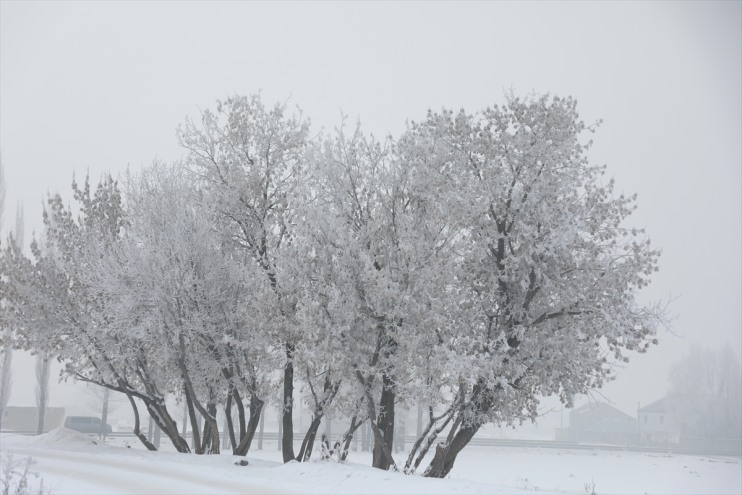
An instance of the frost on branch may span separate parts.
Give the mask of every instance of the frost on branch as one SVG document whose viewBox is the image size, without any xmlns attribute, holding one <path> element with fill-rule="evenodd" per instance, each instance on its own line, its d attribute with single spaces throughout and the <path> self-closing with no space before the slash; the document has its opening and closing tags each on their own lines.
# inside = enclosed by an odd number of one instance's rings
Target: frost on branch
<svg viewBox="0 0 742 495">
<path fill-rule="evenodd" d="M 49 199 L 43 241 L 34 242 L 31 259 L 10 243 L 4 246 L 0 267 L 6 301 L 2 312 L 18 328 L 16 345 L 58 356 L 69 375 L 126 394 L 138 423 L 138 407 L 143 406 L 181 452 L 191 451 L 173 420 L 165 397 L 174 395 L 184 404 L 196 435 L 196 453 L 219 452 L 219 435 L 229 435 L 235 455 L 248 453 L 264 404 L 271 401 L 282 408 L 284 460 L 309 460 L 321 420 L 339 414 L 353 419 L 337 448 L 343 460 L 355 429 L 368 421 L 374 437 L 373 466 L 383 469 L 397 468 L 392 455 L 395 407 L 428 403 L 425 428 L 406 458 L 404 472 L 415 472 L 430 451 L 434 456 L 423 472 L 432 477 L 447 476 L 460 452 L 485 423 L 512 424 L 535 418 L 541 396 L 556 395 L 569 406 L 574 395 L 602 385 L 633 352 L 646 352 L 664 318 L 661 307 L 640 305 L 636 296 L 657 269 L 659 255 L 642 230 L 628 225 L 637 198 L 619 194 L 603 168 L 589 164 L 584 134 L 593 131 L 580 121 L 574 100 L 554 97 L 509 101 L 473 114 L 441 110 L 410 126 L 400 137 L 378 141 L 357 127 L 311 137 L 308 121 L 279 105 L 267 109 L 258 98 L 232 97 L 179 128 L 178 136 L 187 153 L 182 164 L 156 164 L 128 179 L 122 192 L 113 179 L 104 179 L 93 194 L 88 184 L 72 187 L 79 215 L 58 196 Z M 300 388 L 313 417 L 297 456 L 293 450 L 292 408 L 295 388 Z M 227 410 L 226 431 L 220 431 L 215 415 Z M 198 432 L 196 414 L 205 418 L 206 426 Z"/>
</svg>

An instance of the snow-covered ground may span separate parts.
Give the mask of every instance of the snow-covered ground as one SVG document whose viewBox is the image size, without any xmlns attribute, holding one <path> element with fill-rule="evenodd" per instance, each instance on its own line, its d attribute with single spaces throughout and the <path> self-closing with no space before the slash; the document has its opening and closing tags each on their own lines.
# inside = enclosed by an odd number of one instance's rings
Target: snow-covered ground
<svg viewBox="0 0 742 495">
<path fill-rule="evenodd" d="M 739 458 L 729 457 L 666 455 L 628 452 L 578 451 L 506 447 L 469 447 L 462 452 L 449 479 L 433 480 L 369 468 L 370 454 L 351 452 L 348 463 L 343 465 L 333 462 L 281 463 L 279 452 L 269 443 L 263 451 L 252 450 L 247 467 L 234 465 L 240 458 L 229 455 L 201 456 L 141 450 L 136 439 L 113 439 L 114 444 L 95 444 L 91 438 L 69 430 L 59 429 L 38 437 L 0 434 L 0 451 L 4 471 L 9 453 L 17 460 L 30 456 L 37 461 L 32 470 L 39 473 L 47 490 L 53 494 L 214 494 L 282 493 L 383 494 L 391 493 L 430 494 L 562 493 L 584 494 L 594 488 L 596 493 L 679 494 L 742 494 L 742 463 Z"/>
</svg>

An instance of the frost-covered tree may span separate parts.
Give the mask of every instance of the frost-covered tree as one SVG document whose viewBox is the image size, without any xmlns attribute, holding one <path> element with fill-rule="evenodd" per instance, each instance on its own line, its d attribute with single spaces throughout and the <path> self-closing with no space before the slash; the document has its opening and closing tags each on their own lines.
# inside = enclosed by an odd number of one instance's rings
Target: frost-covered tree
<svg viewBox="0 0 742 495">
<path fill-rule="evenodd" d="M 0 156 L 0 232 L 2 229 L 5 204 L 6 192 L 6 182 L 4 174 L 4 167 Z"/>
<path fill-rule="evenodd" d="M 0 369 L 0 427 L 2 427 L 2 415 L 9 401 L 12 384 L 12 345 L 7 337 L 3 337 L 3 344 L 2 361 Z"/>
<path fill-rule="evenodd" d="M 459 300 L 446 330 L 441 332 L 442 345 L 457 357 L 449 361 L 449 372 L 457 375 L 458 390 L 450 395 L 456 410 L 447 439 L 436 447 L 435 455 L 425 474 L 433 478 L 448 475 L 459 452 L 486 422 L 507 423 L 535 417 L 539 396 L 557 394 L 568 406 L 573 395 L 601 385 L 614 374 L 611 362 L 627 360 L 626 350 L 644 352 L 651 343 L 661 315 L 657 308 L 639 305 L 635 297 L 656 269 L 659 252 L 651 248 L 642 231 L 624 225 L 635 206 L 635 198 L 615 194 L 613 180 L 603 180 L 604 168 L 589 165 L 585 153 L 590 144 L 580 141 L 587 128 L 578 118 L 575 100 L 545 97 L 529 100 L 510 98 L 505 106 L 496 106 L 472 115 L 444 110 L 411 127 L 406 139 L 428 149 L 424 156 L 448 176 L 449 200 L 445 202 L 466 234 L 459 244 L 461 269 L 450 283 Z"/>
<path fill-rule="evenodd" d="M 2 421 L 3 413 L 9 401 L 12 387 L 12 361 L 13 353 L 12 336 L 13 328 L 9 323 L 7 319 L 3 320 L 4 325 L 0 326 L 0 341 L 2 344 L 2 353 L 0 359 L 0 422 Z M 16 213 L 16 218 L 14 234 L 7 241 L 16 246 L 22 246 L 24 233 L 24 218 L 22 205 L 19 204 Z M 0 161 L 0 228 L 2 224 L 2 218 L 5 196 L 5 184 L 4 173 L 2 169 L 2 164 Z M 4 307 L 7 302 L 0 298 L 0 307 Z M 2 288 L 3 281 L 0 279 L 0 288 Z"/>
<path fill-rule="evenodd" d="M 49 355 L 45 352 L 40 352 L 36 357 L 35 374 L 36 372 L 36 384 L 35 393 L 37 412 L 37 435 L 44 432 L 45 415 L 48 403 L 50 362 Z M 23 251 L 25 229 L 24 214 L 22 204 L 17 208 L 14 236 L 11 240 L 19 250 Z M 4 360 L 10 362 L 13 349 L 12 345 L 8 345 L 4 351 Z"/>
<path fill-rule="evenodd" d="M 266 323 L 281 318 L 274 292 L 260 268 L 244 260 L 245 253 L 225 243 L 211 223 L 212 214 L 202 209 L 201 195 L 177 168 L 154 165 L 126 183 L 126 214 L 116 181 L 105 179 L 92 194 L 86 180 L 85 187 L 72 186 L 81 211 L 76 220 L 58 195 L 48 200 L 43 247 L 34 241 L 32 259 L 25 257 L 17 245 L 6 247 L 0 265 L 8 290 L 8 318 L 19 325 L 17 345 L 41 353 L 54 353 L 65 363 L 65 375 L 122 393 L 129 399 L 135 418 L 135 433 L 150 450 L 155 448 L 140 432 L 137 402 L 143 403 L 148 413 L 181 453 L 191 451 L 169 412 L 165 397 L 172 392 L 185 398 L 194 433 L 196 452 L 218 452 L 220 442 L 216 421 L 217 405 L 238 406 L 239 427 L 229 424 L 235 454 L 246 454 L 257 427 L 266 390 L 266 376 L 276 363 L 271 360 L 271 344 L 264 339 Z M 245 421 L 243 396 L 249 399 L 250 417 Z M 203 432 L 199 432 L 197 415 L 205 419 Z"/>
<path fill-rule="evenodd" d="M 16 345 L 34 352 L 53 354 L 64 362 L 66 375 L 113 388 L 129 396 L 138 424 L 135 396 L 144 401 L 148 409 L 164 422 L 172 422 L 166 411 L 161 410 L 161 396 L 143 384 L 149 372 L 131 351 L 144 346 L 125 346 L 121 336 L 107 332 L 108 311 L 107 302 L 87 281 L 96 264 L 117 241 L 125 225 L 120 193 L 116 181 L 106 176 L 92 193 L 87 178 L 83 188 L 73 181 L 73 192 L 79 211 L 76 218 L 57 193 L 49 198 L 44 213 L 44 233 L 41 241 L 31 242 L 32 258 L 27 258 L 18 246 L 7 245 L 0 260 L 0 271 L 6 280 L 8 306 L 5 313 L 10 321 L 16 324 Z M 137 336 L 127 335 L 129 341 L 136 340 Z"/>
<path fill-rule="evenodd" d="M 373 466 L 384 469 L 395 465 L 390 453 L 393 442 L 395 404 L 401 400 L 410 400 L 430 393 L 419 367 L 438 338 L 430 328 L 445 306 L 442 302 L 453 256 L 450 250 L 454 229 L 449 226 L 437 205 L 440 188 L 431 187 L 438 179 L 438 172 L 423 162 L 414 163 L 398 158 L 392 141 L 379 142 L 364 136 L 359 128 L 349 137 L 340 130 L 312 159 L 312 171 L 308 176 L 307 198 L 302 209 L 300 238 L 307 256 L 300 258 L 307 270 L 302 279 L 308 283 L 300 314 L 311 322 L 305 327 L 321 329 L 321 336 L 310 338 L 312 355 L 319 349 L 334 349 L 319 361 L 333 365 L 335 376 L 342 376 L 356 383 L 343 385 L 365 409 L 360 415 L 369 419 L 374 438 Z"/>
<path fill-rule="evenodd" d="M 426 476 L 446 477 L 460 452 L 485 423 L 512 424 L 535 418 L 540 397 L 556 394 L 568 406 L 573 395 L 600 386 L 613 376 L 614 364 L 648 348 L 663 314 L 657 307 L 638 304 L 637 294 L 657 268 L 658 255 L 642 232 L 626 225 L 636 200 L 614 192 L 614 184 L 586 160 L 585 125 L 579 120 L 574 100 L 547 97 L 525 100 L 510 98 L 506 104 L 474 114 L 444 110 L 410 126 L 399 139 L 375 140 L 359 131 L 308 140 L 308 121 L 287 114 L 285 105 L 265 108 L 259 98 L 232 97 L 178 130 L 179 141 L 189 152 L 183 164 L 155 165 L 129 180 L 123 195 L 109 178 L 92 194 L 88 185 L 72 187 L 81 212 L 76 219 L 58 195 L 49 199 L 43 250 L 36 242 L 30 259 L 15 245 L 5 245 L 0 262 L 0 278 L 7 301 L 2 314 L 19 328 L 16 345 L 60 356 L 67 375 L 126 394 L 135 416 L 135 432 L 149 448 L 154 448 L 140 432 L 137 404 L 142 404 L 180 452 L 190 452 L 165 403 L 167 393 L 181 397 L 194 434 L 194 451 L 218 453 L 221 434 L 229 435 L 235 455 L 248 452 L 265 402 L 279 396 L 284 461 L 309 459 L 321 421 L 339 413 L 351 418 L 351 428 L 343 435 L 339 458 L 344 460 L 354 429 L 368 421 L 374 440 L 373 466 L 383 469 L 397 468 L 391 455 L 396 408 L 426 403 L 427 422 L 407 457 L 404 472 L 413 473 L 436 445 Z M 292 413 L 294 384 L 299 385 L 313 417 L 298 454 L 294 456 Z M 220 406 L 225 412 L 227 431 L 219 431 L 216 418 Z"/>
<path fill-rule="evenodd" d="M 291 200 L 304 164 L 304 154 L 308 137 L 309 123 L 299 115 L 288 115 L 285 104 L 266 109 L 259 96 L 230 98 L 217 104 L 216 112 L 204 111 L 199 125 L 189 120 L 178 131 L 179 142 L 188 152 L 185 165 L 197 175 L 206 201 L 213 206 L 214 218 L 222 232 L 224 242 L 245 253 L 244 260 L 259 267 L 274 293 L 280 316 L 274 319 L 269 330 L 277 339 L 284 341 L 282 440 L 283 461 L 294 460 L 292 414 L 294 378 L 293 354 L 298 336 L 293 322 L 296 303 L 291 281 L 283 277 L 283 263 L 285 248 L 291 243 L 294 208 Z"/>
<path fill-rule="evenodd" d="M 367 143 L 359 131 L 349 140 L 339 131 L 337 138 L 328 140 L 323 149 L 315 152 L 312 162 L 312 172 L 306 176 L 305 198 L 299 223 L 302 243 L 299 249 L 307 254 L 296 258 L 299 275 L 296 279 L 304 281 L 303 296 L 300 300 L 303 335 L 297 354 L 307 371 L 307 385 L 311 391 L 314 426 L 318 427 L 323 413 L 340 386 L 340 377 L 356 381 L 361 377 L 360 387 L 345 383 L 345 389 L 360 393 L 354 400 L 363 402 L 367 410 L 363 413 L 370 418 L 381 450 L 385 444 L 382 428 L 378 427 L 373 396 L 376 370 L 383 367 L 379 362 L 389 343 L 384 328 L 384 315 L 373 315 L 363 300 L 364 290 L 360 277 L 374 271 L 372 255 L 368 253 L 373 238 L 379 231 L 373 220 L 378 204 L 374 201 L 378 192 L 375 182 L 382 172 L 383 151 L 380 145 Z M 384 417 L 393 420 L 393 397 L 388 378 Z M 324 378 L 323 392 L 319 399 L 310 378 L 311 373 Z M 358 368 L 367 360 L 374 371 Z M 392 462 L 387 447 L 386 468 Z M 325 368 L 317 370 L 318 365 Z"/>
<path fill-rule="evenodd" d="M 101 424 L 104 425 L 108 423 L 108 418 L 110 414 L 119 408 L 125 399 L 121 394 L 112 394 L 110 388 L 93 385 L 89 385 L 85 391 L 89 395 L 90 399 L 87 403 L 89 408 L 98 413 L 101 420 Z M 99 434 L 99 438 L 105 439 L 106 431 L 102 430 Z"/>
<path fill-rule="evenodd" d="M 705 348 L 698 345 L 692 345 L 686 354 L 672 366 L 670 374 L 670 394 L 675 400 L 685 436 L 740 438 L 742 434 L 742 377 L 739 358 L 728 345 L 715 348 Z"/>
<path fill-rule="evenodd" d="M 136 353 L 137 358 L 148 371 L 139 378 L 153 394 L 163 398 L 169 392 L 184 391 L 192 418 L 196 453 L 202 453 L 204 449 L 219 448 L 209 441 L 215 423 L 202 396 L 196 397 L 192 376 L 194 370 L 187 364 L 191 350 L 190 329 L 193 322 L 189 311 L 197 302 L 194 294 L 187 294 L 191 290 L 198 290 L 198 273 L 204 268 L 199 265 L 200 255 L 191 241 L 204 233 L 189 222 L 194 216 L 192 207 L 188 204 L 191 197 L 180 176 L 170 173 L 168 168 L 155 165 L 137 177 L 129 177 L 126 189 L 128 223 L 126 234 L 88 274 L 87 283 L 98 291 L 107 302 L 107 330 L 119 338 L 122 344 Z M 195 418 L 197 412 L 206 418 L 208 439 L 202 444 Z M 157 366 L 157 371 L 151 370 L 149 366 Z"/>
<path fill-rule="evenodd" d="M 244 253 L 224 246 L 223 240 L 215 236 L 209 214 L 200 207 L 200 193 L 190 186 L 182 169 L 155 165 L 130 181 L 127 193 L 130 222 L 127 237 L 121 241 L 117 262 L 110 265 L 108 271 L 96 270 L 101 278 L 95 283 L 113 302 L 114 317 L 109 326 L 142 333 L 153 339 L 152 347 L 157 348 L 157 359 L 168 371 L 166 390 L 183 393 L 198 452 L 218 453 L 220 444 L 216 413 L 217 406 L 226 400 L 227 416 L 231 417 L 231 403 L 240 407 L 240 428 L 236 438 L 231 423 L 229 428 L 236 454 L 245 455 L 257 428 L 263 402 L 265 374 L 260 373 L 269 366 L 268 345 L 262 338 L 265 322 L 278 317 L 277 305 L 266 303 L 273 295 L 268 281 L 260 275 L 258 267 L 244 261 Z M 242 410 L 243 396 L 250 400 L 250 417 L 247 426 Z M 204 419 L 203 437 L 199 432 L 197 414 Z"/>
<path fill-rule="evenodd" d="M 0 364 L 0 429 L 2 426 L 3 413 L 9 400 L 12 383 L 12 346 L 9 341 L 9 335 L 10 329 L 7 324 L 7 321 L 3 319 L 0 325 L 0 342 L 2 342 L 2 356 Z M 0 233 L 2 229 L 6 192 L 6 188 L 3 164 L 0 158 Z M 5 304 L 4 300 L 0 297 L 0 309 Z M 0 288 L 3 288 L 3 280 L 0 276 Z"/>
</svg>

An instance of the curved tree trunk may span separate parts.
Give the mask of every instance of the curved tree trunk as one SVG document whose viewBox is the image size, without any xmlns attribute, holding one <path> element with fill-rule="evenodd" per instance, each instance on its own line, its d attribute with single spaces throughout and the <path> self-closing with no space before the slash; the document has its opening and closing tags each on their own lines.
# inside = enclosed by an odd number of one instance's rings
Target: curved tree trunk
<svg viewBox="0 0 742 495">
<path fill-rule="evenodd" d="M 323 394 L 320 400 L 315 392 L 308 370 L 307 371 L 307 380 L 314 402 L 314 408 L 312 420 L 302 443 L 297 460 L 301 462 L 307 461 L 311 456 L 317 432 L 324 414 L 325 409 L 333 400 L 336 395 L 339 388 L 340 382 L 338 381 L 333 382 L 328 373 L 325 377 L 323 388 Z M 327 420 L 329 427 L 329 417 Z"/>
<path fill-rule="evenodd" d="M 302 443 L 297 460 L 300 462 L 308 461 L 311 456 L 318 429 L 321 423 L 322 415 L 313 417 L 307 432 Z"/>
<path fill-rule="evenodd" d="M 158 395 L 154 397 L 137 392 L 121 377 L 117 377 L 117 386 L 111 384 L 90 379 L 84 376 L 77 374 L 77 378 L 83 381 L 125 394 L 129 400 L 135 417 L 135 424 L 134 433 L 143 443 L 149 450 L 158 450 L 140 431 L 140 416 L 134 398 L 136 397 L 142 400 L 150 416 L 162 431 L 166 433 L 177 451 L 183 453 L 189 453 L 191 450 L 184 438 L 179 434 L 177 422 L 171 416 L 163 399 Z M 149 393 L 156 393 L 156 388 L 152 387 L 151 383 L 144 383 Z"/>
<path fill-rule="evenodd" d="M 209 396 L 206 408 L 201 404 L 195 391 L 191 380 L 187 365 L 184 338 L 181 333 L 178 337 L 180 349 L 177 362 L 180 369 L 186 400 L 189 410 L 193 427 L 194 443 L 197 454 L 203 454 L 207 444 L 210 444 L 209 450 L 209 454 L 219 454 L 219 440 L 218 425 L 216 419 L 216 408 L 213 390 L 209 390 Z M 194 423 L 195 415 L 193 409 L 195 407 L 205 422 L 203 443 L 199 445 L 198 432 L 198 424 Z"/>
<path fill-rule="evenodd" d="M 454 403 L 446 412 L 436 418 L 433 414 L 433 408 L 429 406 L 429 421 L 427 426 L 422 430 L 409 454 L 403 471 L 407 474 L 414 473 L 437 437 L 445 428 L 454 416 L 456 403 Z M 442 424 L 433 429 L 437 421 L 444 419 Z M 414 466 L 412 465 L 414 458 Z M 418 457 L 415 459 L 415 454 Z"/>
<path fill-rule="evenodd" d="M 470 441 L 481 427 L 481 424 L 476 424 L 463 427 L 458 431 L 450 442 L 446 443 L 440 443 L 437 445 L 434 457 L 424 474 L 425 477 L 440 478 L 446 477 L 452 469 L 457 456 L 461 451 Z"/>
<path fill-rule="evenodd" d="M 169 414 L 164 402 L 158 403 L 153 400 L 144 402 L 150 415 L 154 421 L 159 427 L 166 434 L 177 451 L 183 453 L 187 453 L 191 451 L 186 440 L 179 434 L 177 424 Z"/>
<path fill-rule="evenodd" d="M 244 434 L 240 439 L 239 445 L 233 450 L 234 455 L 238 455 L 245 456 L 248 452 L 250 448 L 260 421 L 261 414 L 265 402 L 252 395 L 249 408 L 250 410 L 250 417 Z"/>
<path fill-rule="evenodd" d="M 193 402 L 186 387 L 184 393 L 185 401 L 187 406 L 188 414 L 191 425 L 191 429 L 193 437 L 193 443 L 194 449 L 196 454 L 203 454 L 200 435 L 200 430 L 194 407 Z"/>
<path fill-rule="evenodd" d="M 208 454 L 220 454 L 220 440 L 218 428 L 218 424 L 216 420 L 216 405 L 213 403 L 209 403 L 206 410 L 207 414 L 203 415 L 204 419 L 204 430 L 202 444 L 202 450 L 206 451 L 208 447 Z"/>
<path fill-rule="evenodd" d="M 133 397 L 128 393 L 125 394 L 129 400 L 133 410 L 135 422 L 133 432 L 148 450 L 152 451 L 156 451 L 158 449 L 140 432 L 140 418 L 136 404 Z"/>
<path fill-rule="evenodd" d="M 486 386 L 482 378 L 473 386 L 471 396 L 468 401 L 464 401 L 465 393 L 462 388 L 459 392 L 462 401 L 458 415 L 445 443 L 438 444 L 433 459 L 423 475 L 427 477 L 443 478 L 449 474 L 460 451 L 467 445 L 484 423 L 482 421 L 462 422 L 462 415 L 467 410 L 477 416 L 489 410 L 493 403 L 493 397 L 494 391 Z"/>
<path fill-rule="evenodd" d="M 354 415 L 351 420 L 351 424 L 339 443 L 341 444 L 341 449 L 339 453 L 338 460 L 341 462 L 345 462 L 347 458 L 351 442 L 353 438 L 355 432 L 358 428 L 365 420 L 365 418 L 358 422 L 358 416 Z"/>
</svg>

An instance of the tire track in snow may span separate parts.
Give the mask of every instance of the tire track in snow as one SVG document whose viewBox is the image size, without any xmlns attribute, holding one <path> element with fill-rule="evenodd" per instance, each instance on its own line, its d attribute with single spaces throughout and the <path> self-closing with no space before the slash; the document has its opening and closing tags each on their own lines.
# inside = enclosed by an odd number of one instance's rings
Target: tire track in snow
<svg viewBox="0 0 742 495">
<path fill-rule="evenodd" d="M 218 479 L 225 475 L 238 476 L 222 466 L 201 466 L 176 463 L 160 458 L 153 463 L 140 456 L 111 455 L 29 448 L 11 448 L 10 452 L 33 457 L 39 462 L 33 467 L 42 477 L 47 473 L 68 478 L 73 482 L 80 482 L 93 484 L 113 493 L 124 493 L 159 494 L 246 494 L 250 493 L 271 495 L 284 494 L 289 492 L 276 490 L 267 486 L 269 480 L 234 479 L 230 480 Z M 197 474 L 188 469 L 205 469 L 209 474 Z M 104 470 L 95 470 L 96 465 Z M 44 462 L 45 459 L 53 462 Z"/>
</svg>

